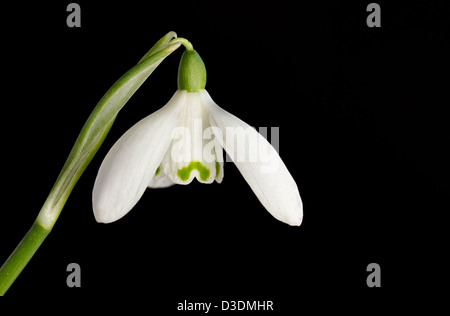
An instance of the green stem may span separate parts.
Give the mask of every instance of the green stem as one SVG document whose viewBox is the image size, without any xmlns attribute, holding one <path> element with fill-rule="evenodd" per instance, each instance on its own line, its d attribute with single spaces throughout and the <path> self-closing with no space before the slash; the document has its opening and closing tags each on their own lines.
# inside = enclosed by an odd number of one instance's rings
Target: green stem
<svg viewBox="0 0 450 316">
<path fill-rule="evenodd" d="M 189 51 L 193 51 L 193 46 L 187 39 L 180 37 L 176 38 L 175 38 L 170 41 L 169 44 L 180 43 Z"/>
<path fill-rule="evenodd" d="M 82 152 L 82 154 L 76 154 L 77 144 L 82 142 L 83 129 L 72 150 L 60 174 L 35 221 L 31 228 L 7 260 L 0 269 L 0 296 L 5 294 L 38 249 L 52 229 L 75 185 L 90 162 L 108 133 L 114 121 L 113 118 L 104 128 L 89 148 L 90 149 Z"/>
<path fill-rule="evenodd" d="M 4 295 L 8 289 L 19 275 L 29 261 L 33 256 L 50 232 L 51 231 L 42 227 L 39 223 L 35 222 L 10 256 L 0 269 L 0 296 Z"/>
</svg>

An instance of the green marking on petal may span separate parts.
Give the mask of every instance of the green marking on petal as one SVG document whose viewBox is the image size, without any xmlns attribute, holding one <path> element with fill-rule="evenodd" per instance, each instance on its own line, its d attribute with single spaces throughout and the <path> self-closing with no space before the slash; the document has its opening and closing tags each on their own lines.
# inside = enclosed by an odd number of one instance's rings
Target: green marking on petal
<svg viewBox="0 0 450 316">
<path fill-rule="evenodd" d="M 189 178 L 191 173 L 194 169 L 199 171 L 199 175 L 201 180 L 205 181 L 209 178 L 210 174 L 210 170 L 206 167 L 200 162 L 196 161 L 195 162 L 193 161 L 187 166 L 180 169 L 178 169 L 177 174 L 179 178 L 183 181 L 187 181 Z"/>
<path fill-rule="evenodd" d="M 160 173 L 161 169 L 162 168 L 158 167 L 155 173 L 155 177 L 156 176 Z"/>
<path fill-rule="evenodd" d="M 215 163 L 216 173 L 215 178 L 217 178 L 219 176 L 220 172 L 220 164 L 217 160 Z"/>
</svg>

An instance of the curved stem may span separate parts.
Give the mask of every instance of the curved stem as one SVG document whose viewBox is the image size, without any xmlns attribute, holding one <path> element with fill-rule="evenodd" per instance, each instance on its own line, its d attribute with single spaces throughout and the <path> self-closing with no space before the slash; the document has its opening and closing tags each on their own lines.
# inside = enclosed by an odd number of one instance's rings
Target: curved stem
<svg viewBox="0 0 450 316">
<path fill-rule="evenodd" d="M 193 46 L 187 39 L 180 37 L 176 38 L 175 38 L 170 41 L 169 44 L 172 44 L 180 42 L 186 49 L 186 50 L 191 51 L 193 50 Z"/>
<path fill-rule="evenodd" d="M 155 44 L 139 63 L 122 76 L 106 93 L 96 106 L 83 127 L 60 173 L 36 220 L 28 232 L 7 260 L 0 269 L 0 296 L 5 293 L 28 263 L 52 229 L 76 183 L 98 150 L 109 131 L 118 113 L 135 92 L 160 63 L 175 50 L 180 46 L 178 45 L 168 45 L 169 40 L 175 36 L 175 32 L 170 32 Z M 186 40 L 177 41 L 192 49 L 192 45 Z"/>
</svg>

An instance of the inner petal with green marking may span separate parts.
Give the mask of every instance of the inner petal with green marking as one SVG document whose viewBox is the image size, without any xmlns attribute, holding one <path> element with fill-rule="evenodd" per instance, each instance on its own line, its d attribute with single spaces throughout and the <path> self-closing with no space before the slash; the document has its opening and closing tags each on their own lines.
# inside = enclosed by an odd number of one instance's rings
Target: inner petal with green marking
<svg viewBox="0 0 450 316">
<path fill-rule="evenodd" d="M 172 140 L 167 152 L 161 164 L 161 172 L 165 174 L 173 182 L 177 184 L 189 184 L 195 178 L 202 183 L 211 183 L 221 178 L 222 165 L 216 163 L 217 159 L 215 144 L 216 141 L 211 132 L 206 132 L 211 129 L 208 114 L 205 110 L 201 96 L 199 92 L 188 92 L 181 113 L 179 122 L 177 127 L 172 134 Z"/>
<path fill-rule="evenodd" d="M 201 181 L 207 181 L 211 173 L 210 169 L 209 169 L 200 162 L 198 161 L 192 161 L 189 165 L 177 170 L 177 176 L 183 181 L 187 181 L 190 177 L 192 171 L 197 170 Z"/>
</svg>

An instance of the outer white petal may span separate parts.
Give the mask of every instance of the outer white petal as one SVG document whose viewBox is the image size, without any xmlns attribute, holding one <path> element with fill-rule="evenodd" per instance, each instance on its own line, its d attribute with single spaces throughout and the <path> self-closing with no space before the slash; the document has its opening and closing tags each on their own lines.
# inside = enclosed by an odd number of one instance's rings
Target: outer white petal
<svg viewBox="0 0 450 316">
<path fill-rule="evenodd" d="M 141 197 L 154 175 L 157 168 L 161 162 L 170 144 L 172 131 L 177 125 L 182 105 L 186 96 L 185 92 L 177 91 L 169 102 L 162 108 L 140 121 L 127 131 L 115 144 L 107 154 L 98 172 L 93 191 L 93 208 L 96 221 L 107 223 L 112 222 L 120 218 L 130 211 Z"/>
<path fill-rule="evenodd" d="M 297 226 L 301 224 L 303 216 L 302 202 L 300 196 L 297 186 L 294 180 L 276 151 L 268 142 L 265 138 L 243 121 L 219 107 L 211 98 L 206 90 L 202 90 L 203 103 L 207 108 L 211 125 L 217 127 L 222 133 L 221 137 L 217 137 L 229 155 L 233 160 L 237 167 L 260 201 L 269 212 L 277 219 L 290 225 Z M 243 141 L 239 141 L 236 137 L 236 131 L 244 131 L 246 137 Z M 254 148 L 258 148 L 256 153 Z"/>
</svg>

